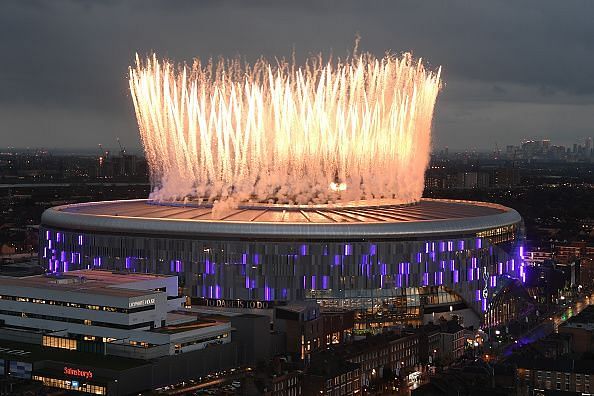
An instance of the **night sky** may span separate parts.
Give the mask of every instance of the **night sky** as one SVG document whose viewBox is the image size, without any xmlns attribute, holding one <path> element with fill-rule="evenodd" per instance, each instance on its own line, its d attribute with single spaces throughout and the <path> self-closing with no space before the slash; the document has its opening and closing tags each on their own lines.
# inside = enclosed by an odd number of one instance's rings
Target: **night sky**
<svg viewBox="0 0 594 396">
<path fill-rule="evenodd" d="M 492 150 L 497 143 L 501 148 L 528 138 L 550 138 L 555 143 L 568 145 L 594 135 L 594 1 L 563 0 L 373 1 L 174 1 L 15 1 L 1 0 L 0 5 L 0 146 L 91 149 L 100 143 L 115 148 L 118 135 L 128 148 L 139 148 L 139 140 L 127 84 L 127 71 L 137 51 L 143 55 L 152 51 L 175 60 L 184 61 L 196 57 L 243 55 L 251 60 L 261 55 L 269 57 L 290 56 L 294 47 L 298 58 L 321 51 L 343 57 L 351 50 L 357 33 L 362 37 L 360 48 L 381 56 L 387 49 L 396 52 L 410 51 L 426 60 L 431 67 L 442 66 L 445 85 L 438 100 L 433 136 L 436 148 Z"/>
</svg>

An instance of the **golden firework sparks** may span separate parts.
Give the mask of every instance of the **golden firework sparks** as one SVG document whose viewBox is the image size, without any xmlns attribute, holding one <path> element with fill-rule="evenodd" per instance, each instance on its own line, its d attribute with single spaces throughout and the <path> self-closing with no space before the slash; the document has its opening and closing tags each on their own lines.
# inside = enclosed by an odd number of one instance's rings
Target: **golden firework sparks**
<svg viewBox="0 0 594 396">
<path fill-rule="evenodd" d="M 440 72 L 427 71 L 421 61 L 406 53 L 401 56 L 389 55 L 379 58 L 365 54 L 342 60 L 326 61 L 320 56 L 311 59 L 301 67 L 286 61 L 271 63 L 262 59 L 251 65 L 235 59 L 203 63 L 197 59 L 192 66 L 175 64 L 154 55 L 142 60 L 137 56 L 135 66 L 130 68 L 130 87 L 143 144 L 149 164 L 154 191 L 151 198 L 159 200 L 201 199 L 240 202 L 251 200 L 306 204 L 343 200 L 390 198 L 403 202 L 411 202 L 420 199 L 424 185 L 424 174 L 429 158 L 431 127 L 434 107 L 440 86 Z"/>
</svg>

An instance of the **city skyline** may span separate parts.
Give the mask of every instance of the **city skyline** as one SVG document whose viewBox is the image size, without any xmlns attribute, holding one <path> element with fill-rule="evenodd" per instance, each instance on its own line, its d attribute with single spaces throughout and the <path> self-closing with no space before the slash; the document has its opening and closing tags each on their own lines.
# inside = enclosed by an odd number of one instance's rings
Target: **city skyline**
<svg viewBox="0 0 594 396">
<path fill-rule="evenodd" d="M 592 64 L 593 28 L 587 17 L 593 4 L 579 1 L 565 2 L 561 7 L 557 2 L 493 3 L 482 1 L 470 7 L 462 1 L 447 4 L 380 3 L 373 7 L 362 7 L 356 3 L 278 3 L 273 6 L 262 3 L 249 6 L 237 3 L 179 3 L 165 7 L 163 2 L 139 3 L 27 2 L 3 2 L 1 48 L 6 57 L 0 69 L 0 114 L 3 120 L 0 136 L 7 146 L 79 149 L 108 145 L 118 136 L 129 150 L 141 148 L 127 89 L 127 67 L 132 63 L 135 53 L 144 54 L 154 50 L 176 60 L 189 60 L 193 57 L 242 55 L 252 60 L 261 55 L 271 58 L 291 55 L 293 47 L 299 60 L 317 51 L 342 57 L 352 50 L 355 36 L 361 35 L 361 48 L 380 57 L 387 48 L 397 53 L 412 50 L 430 65 L 443 65 L 444 90 L 437 103 L 432 145 L 437 148 L 490 150 L 496 146 L 503 147 L 520 139 L 549 138 L 564 146 L 592 135 L 594 128 L 594 71 L 585 65 Z M 416 21 L 423 18 L 429 22 L 419 28 Z"/>
<path fill-rule="evenodd" d="M 580 149 L 590 150 L 588 152 L 584 151 L 583 154 L 587 157 L 593 154 L 591 151 L 594 147 L 593 138 L 588 136 L 574 141 L 568 141 L 564 144 L 559 141 L 552 140 L 547 138 L 536 138 L 519 140 L 505 145 L 495 144 L 494 146 L 478 148 L 469 146 L 460 148 L 453 148 L 447 145 L 438 147 L 432 146 L 430 151 L 431 155 L 437 155 L 445 153 L 446 151 L 450 154 L 456 154 L 473 153 L 482 154 L 505 153 L 510 150 L 516 151 L 520 149 L 525 145 L 532 142 L 548 142 L 551 148 L 562 148 L 568 153 L 574 153 Z M 5 151 L 8 153 L 29 153 L 33 152 L 60 155 L 87 155 L 96 156 L 102 152 L 114 156 L 121 155 L 122 150 L 127 154 L 145 156 L 142 147 L 138 146 L 129 147 L 123 146 L 118 140 L 117 136 L 113 142 L 100 143 L 96 146 L 92 146 L 76 148 L 54 148 L 41 146 L 25 147 L 17 147 L 9 145 L 0 146 L 0 153 Z"/>
<path fill-rule="evenodd" d="M 474 1 L 356 0 L 201 0 L 4 0 L 0 6 L 0 395 L 243 395 L 284 396 L 591 395 L 594 384 L 594 94 L 594 2 L 583 0 Z"/>
</svg>

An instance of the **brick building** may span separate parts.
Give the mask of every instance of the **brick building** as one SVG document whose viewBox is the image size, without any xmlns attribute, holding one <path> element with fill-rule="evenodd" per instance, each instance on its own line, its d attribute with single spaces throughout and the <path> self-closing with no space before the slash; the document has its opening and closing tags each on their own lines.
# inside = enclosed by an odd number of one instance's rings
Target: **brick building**
<svg viewBox="0 0 594 396">
<path fill-rule="evenodd" d="M 436 324 L 430 323 L 416 330 L 419 335 L 421 341 L 419 345 L 419 361 L 424 364 L 439 361 L 450 361 L 458 359 L 464 354 L 465 344 L 469 330 L 465 329 L 454 319 L 448 321 L 442 318 Z"/>
<path fill-rule="evenodd" d="M 420 338 L 418 333 L 405 333 L 401 334 L 393 332 L 369 336 L 365 339 L 353 342 L 353 343 L 336 347 L 331 350 L 334 355 L 341 358 L 346 361 L 360 365 L 361 371 L 361 382 L 362 386 L 367 386 L 377 381 L 388 380 L 392 377 L 397 376 L 403 377 L 407 374 L 415 369 L 419 364 L 419 342 Z"/>
<path fill-rule="evenodd" d="M 562 263 L 566 263 L 573 260 L 584 257 L 594 256 L 594 246 L 589 246 L 587 242 L 580 241 L 564 244 L 560 244 L 555 246 L 554 252 L 554 256 L 556 260 Z"/>
<path fill-rule="evenodd" d="M 275 357 L 268 365 L 258 367 L 252 374 L 246 384 L 250 383 L 246 388 L 246 394 L 254 393 L 266 396 L 297 396 L 303 394 L 302 383 L 303 371 L 295 365 L 289 364 L 279 357 Z"/>
<path fill-rule="evenodd" d="M 312 353 L 328 346 L 343 343 L 351 336 L 354 324 L 354 311 L 321 311 L 319 305 L 314 302 L 304 302 L 297 304 L 292 304 L 275 308 L 274 315 L 274 322 L 275 330 L 286 334 L 286 352 L 300 359 L 305 359 Z"/>
<path fill-rule="evenodd" d="M 549 359 L 541 358 L 538 359 L 528 358 L 517 360 L 516 377 L 517 375 L 519 395 L 545 395 L 547 391 L 578 392 L 581 394 L 589 394 L 594 387 L 594 360 L 581 359 L 577 360 L 566 358 Z"/>
<path fill-rule="evenodd" d="M 361 395 L 361 378 L 360 365 L 346 361 L 336 356 L 332 352 L 324 351 L 312 358 L 311 363 L 303 377 L 303 383 L 302 387 L 304 395 L 348 396 Z"/>
</svg>

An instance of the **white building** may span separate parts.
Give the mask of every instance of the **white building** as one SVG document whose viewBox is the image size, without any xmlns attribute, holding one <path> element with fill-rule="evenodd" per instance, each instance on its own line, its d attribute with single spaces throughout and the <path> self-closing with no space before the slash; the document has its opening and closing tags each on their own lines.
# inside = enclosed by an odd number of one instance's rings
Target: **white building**
<svg viewBox="0 0 594 396">
<path fill-rule="evenodd" d="M 178 276 L 153 275 L 92 270 L 80 270 L 62 274 L 42 275 L 20 278 L 1 277 L 0 282 L 0 339 L 37 344 L 50 347 L 143 359 L 149 359 L 201 349 L 212 343 L 230 343 L 231 326 L 229 322 L 199 319 L 197 315 L 181 310 L 185 298 L 178 295 Z"/>
</svg>

